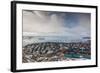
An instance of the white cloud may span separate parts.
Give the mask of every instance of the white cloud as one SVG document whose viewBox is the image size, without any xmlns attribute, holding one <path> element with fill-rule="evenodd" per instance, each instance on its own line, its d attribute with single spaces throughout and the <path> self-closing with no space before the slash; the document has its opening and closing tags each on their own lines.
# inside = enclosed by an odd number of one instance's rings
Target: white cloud
<svg viewBox="0 0 100 73">
<path fill-rule="evenodd" d="M 85 16 L 80 17 L 79 19 L 80 23 L 79 21 L 79 26 L 75 27 L 76 28 L 72 28 L 64 27 L 63 24 L 64 24 L 63 20 L 63 16 L 65 16 L 65 15 L 63 12 L 62 15 L 58 15 L 54 13 L 54 14 L 49 15 L 49 14 L 48 12 L 36 11 L 23 11 L 23 32 L 29 32 L 36 33 L 33 35 L 40 35 L 38 34 L 43 35 L 41 34 L 46 35 L 53 35 L 58 36 L 56 35 L 61 36 L 61 35 L 64 36 L 77 36 L 75 35 L 80 36 L 86 36 L 90 35 L 90 22 L 88 17 L 84 15 Z M 67 22 L 66 23 L 67 25 Z"/>
</svg>

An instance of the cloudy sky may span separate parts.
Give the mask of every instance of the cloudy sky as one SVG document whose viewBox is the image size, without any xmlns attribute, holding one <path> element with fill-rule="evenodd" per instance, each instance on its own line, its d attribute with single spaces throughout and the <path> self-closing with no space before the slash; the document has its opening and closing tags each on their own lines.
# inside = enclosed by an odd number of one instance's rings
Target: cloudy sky
<svg viewBox="0 0 100 73">
<path fill-rule="evenodd" d="M 90 22 L 91 15 L 88 13 L 76 13 L 72 12 L 74 13 L 70 12 L 58 12 L 44 11 L 24 10 L 23 13 L 23 32 L 24 34 L 31 33 L 33 35 L 37 35 L 42 36 L 42 35 L 46 36 L 44 35 L 48 36 L 46 35 L 59 36 L 84 36 L 82 37 L 86 36 L 90 36 L 90 30 L 91 24 L 90 26 L 91 22 L 90 24 L 91 20 Z"/>
</svg>

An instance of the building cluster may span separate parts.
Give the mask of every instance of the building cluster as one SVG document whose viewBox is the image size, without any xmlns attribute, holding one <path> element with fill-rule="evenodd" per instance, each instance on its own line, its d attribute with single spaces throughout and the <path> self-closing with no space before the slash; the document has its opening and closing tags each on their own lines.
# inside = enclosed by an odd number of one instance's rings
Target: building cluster
<svg viewBox="0 0 100 73">
<path fill-rule="evenodd" d="M 57 61 L 64 61 L 75 60 L 86 59 L 90 59 L 91 57 L 91 45 L 88 41 L 88 43 L 83 43 L 79 42 L 75 43 L 68 43 L 58 42 L 60 43 L 56 42 L 43 42 L 41 43 L 35 43 L 29 44 L 23 47 L 22 52 L 22 59 L 23 63 L 36 62 L 42 62 Z"/>
</svg>

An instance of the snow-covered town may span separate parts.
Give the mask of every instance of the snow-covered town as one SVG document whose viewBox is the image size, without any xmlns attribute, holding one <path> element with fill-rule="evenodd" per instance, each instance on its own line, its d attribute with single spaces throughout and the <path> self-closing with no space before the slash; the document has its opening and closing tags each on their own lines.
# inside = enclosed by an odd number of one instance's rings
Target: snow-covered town
<svg viewBox="0 0 100 73">
<path fill-rule="evenodd" d="M 63 42 L 41 42 L 28 44 L 24 46 L 23 45 L 22 53 L 23 51 L 22 59 L 23 63 L 38 62 L 44 62 L 59 61 L 68 61 L 73 60 L 71 61 L 76 60 L 87 60 L 91 59 L 91 44 L 89 39 L 88 41 L 84 42 L 69 42 L 71 43 Z"/>
</svg>

